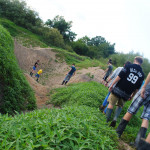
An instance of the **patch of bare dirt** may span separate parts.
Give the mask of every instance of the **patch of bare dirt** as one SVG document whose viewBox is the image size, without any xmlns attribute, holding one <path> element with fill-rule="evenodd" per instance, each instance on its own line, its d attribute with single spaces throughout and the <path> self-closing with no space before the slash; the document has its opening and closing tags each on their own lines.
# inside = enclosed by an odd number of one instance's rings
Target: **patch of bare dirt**
<svg viewBox="0 0 150 150">
<path fill-rule="evenodd" d="M 119 141 L 119 149 L 122 150 L 136 150 L 134 149 L 129 145 L 123 141 L 119 139 L 118 143 Z"/>
</svg>

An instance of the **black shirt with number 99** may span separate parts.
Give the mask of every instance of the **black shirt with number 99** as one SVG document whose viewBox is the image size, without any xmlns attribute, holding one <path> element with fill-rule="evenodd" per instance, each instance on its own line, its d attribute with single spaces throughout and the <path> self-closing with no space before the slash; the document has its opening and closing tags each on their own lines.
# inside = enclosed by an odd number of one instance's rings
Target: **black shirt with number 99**
<svg viewBox="0 0 150 150">
<path fill-rule="evenodd" d="M 118 76 L 121 78 L 112 91 L 112 93 L 119 97 L 125 99 L 123 100 L 128 100 L 131 95 L 135 90 L 140 88 L 143 82 L 144 78 L 144 74 L 140 65 L 134 64 L 130 64 L 132 65 L 127 65 L 126 67 L 122 69 Z"/>
</svg>

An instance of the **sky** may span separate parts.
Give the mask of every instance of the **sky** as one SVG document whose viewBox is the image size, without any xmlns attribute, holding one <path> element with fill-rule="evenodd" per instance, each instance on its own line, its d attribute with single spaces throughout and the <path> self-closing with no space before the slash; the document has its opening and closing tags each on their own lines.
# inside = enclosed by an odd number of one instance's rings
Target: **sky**
<svg viewBox="0 0 150 150">
<path fill-rule="evenodd" d="M 150 0 L 91 0 L 34 0 L 25 0 L 28 6 L 29 6 L 33 9 L 38 12 L 40 17 L 44 22 L 48 19 L 52 20 L 55 16 L 59 15 L 60 16 L 64 16 L 65 21 L 73 21 L 71 30 L 77 34 L 77 39 L 82 37 L 87 36 L 91 38 L 98 36 L 102 36 L 103 37 L 112 44 L 115 43 L 115 48 L 117 52 L 127 53 L 131 51 L 138 52 L 150 60 L 150 49 L 149 45 L 150 37 Z"/>
</svg>

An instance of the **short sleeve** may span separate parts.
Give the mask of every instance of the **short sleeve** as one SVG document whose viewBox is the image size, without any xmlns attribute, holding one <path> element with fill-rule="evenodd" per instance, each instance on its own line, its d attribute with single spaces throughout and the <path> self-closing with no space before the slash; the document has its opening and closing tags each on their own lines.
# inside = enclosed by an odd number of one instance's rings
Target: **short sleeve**
<svg viewBox="0 0 150 150">
<path fill-rule="evenodd" d="M 118 76 L 121 78 L 124 78 L 126 75 L 128 71 L 128 70 L 129 69 L 124 67 L 121 71 Z"/>
</svg>

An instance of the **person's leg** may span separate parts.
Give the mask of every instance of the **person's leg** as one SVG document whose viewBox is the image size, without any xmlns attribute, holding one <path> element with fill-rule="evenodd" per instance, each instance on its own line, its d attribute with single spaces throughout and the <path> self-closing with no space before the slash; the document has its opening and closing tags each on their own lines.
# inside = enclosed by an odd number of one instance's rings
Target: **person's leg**
<svg viewBox="0 0 150 150">
<path fill-rule="evenodd" d="M 116 130 L 117 133 L 120 138 L 125 129 L 128 123 L 132 117 L 132 115 L 136 114 L 139 109 L 143 104 L 143 100 L 140 95 L 140 92 L 136 94 L 129 108 L 128 107 L 128 111 L 124 116 Z"/>
<path fill-rule="evenodd" d="M 146 139 L 141 138 L 138 145 L 137 150 L 150 150 L 150 133 L 149 133 Z"/>
<path fill-rule="evenodd" d="M 107 106 L 104 110 L 103 112 L 106 114 L 106 113 L 108 106 L 107 104 Z"/>
<path fill-rule="evenodd" d="M 102 105 L 105 107 L 106 106 L 108 102 L 107 101 L 110 94 L 110 92 L 108 92 L 107 96 L 105 98 L 105 100 L 104 100 Z"/>
<path fill-rule="evenodd" d="M 67 74 L 62 83 L 62 86 L 65 82 L 66 81 L 67 81 L 69 74 Z"/>
<path fill-rule="evenodd" d="M 111 115 L 111 114 L 113 110 L 114 105 L 115 105 L 118 100 L 118 97 L 111 93 L 108 99 L 109 102 L 106 113 L 107 122 L 109 122 Z"/>
<path fill-rule="evenodd" d="M 111 127 L 115 127 L 116 125 L 117 119 L 119 116 L 122 110 L 122 107 L 118 106 L 117 107 L 115 111 L 115 114 L 113 120 L 110 125 Z"/>
<path fill-rule="evenodd" d="M 70 79 L 72 75 L 68 74 L 68 76 L 65 82 L 65 86 L 67 84 Z"/>
<path fill-rule="evenodd" d="M 141 138 L 145 138 L 146 136 L 146 134 L 148 126 L 148 120 L 143 119 L 142 122 L 142 124 L 140 129 L 136 137 L 134 145 L 136 147 L 138 147 L 139 142 Z"/>
<path fill-rule="evenodd" d="M 105 108 L 105 106 L 106 106 L 108 102 L 107 101 L 110 94 L 110 93 L 109 91 L 103 102 L 102 107 L 101 105 L 99 109 L 101 109 L 99 110 L 103 112 Z"/>
<path fill-rule="evenodd" d="M 149 133 L 145 141 L 149 143 L 150 145 L 150 133 Z"/>
<path fill-rule="evenodd" d="M 142 122 L 141 127 L 137 135 L 135 142 L 135 146 L 138 147 L 139 142 L 141 138 L 145 138 L 146 137 L 146 133 L 149 125 L 150 115 L 150 108 L 149 97 L 147 100 L 147 98 L 143 101 L 145 101 L 143 112 L 141 116 L 142 120 L 143 118 Z"/>
</svg>

